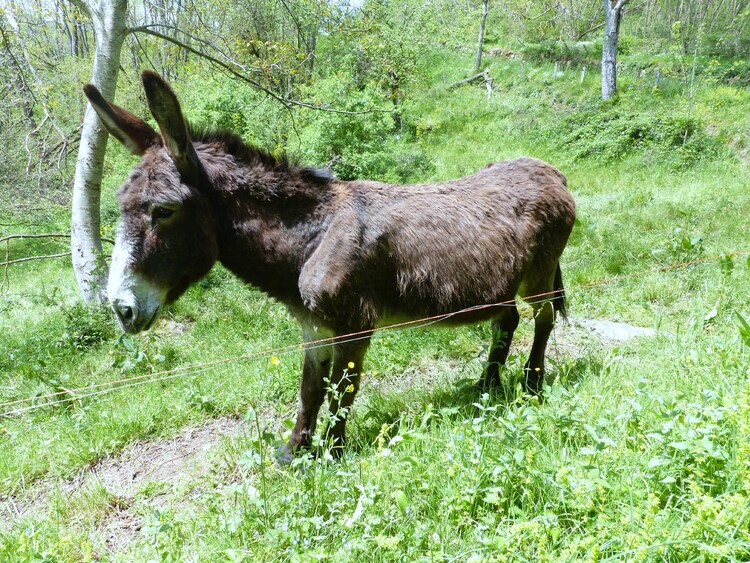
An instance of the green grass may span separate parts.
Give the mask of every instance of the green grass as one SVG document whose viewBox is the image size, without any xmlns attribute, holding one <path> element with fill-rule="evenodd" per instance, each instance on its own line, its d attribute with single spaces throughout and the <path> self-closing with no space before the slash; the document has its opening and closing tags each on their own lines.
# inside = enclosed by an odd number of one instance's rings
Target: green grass
<svg viewBox="0 0 750 563">
<path fill-rule="evenodd" d="M 743 143 L 737 141 L 750 101 L 746 91 L 713 84 L 702 86 L 693 109 L 708 144 L 686 157 L 668 136 L 654 135 L 620 154 L 581 154 L 581 143 L 614 146 L 623 138 L 599 129 L 572 147 L 575 118 L 616 113 L 657 127 L 686 116 L 686 97 L 678 82 L 658 93 L 636 75 L 620 77 L 621 98 L 614 104 L 598 103 L 596 77 L 552 80 L 550 64 L 526 62 L 521 80 L 519 60 L 490 60 L 496 88 L 490 100 L 478 86 L 446 90 L 472 63 L 451 53 L 436 53 L 430 65 L 430 90 L 416 98 L 404 116 L 404 135 L 435 163 L 426 181 L 469 173 L 491 161 L 527 154 L 546 159 L 565 171 L 578 205 L 578 221 L 562 264 L 573 318 L 598 318 L 660 329 L 660 335 L 606 346 L 578 331 L 558 331 L 548 353 L 554 380 L 541 401 L 520 396 L 512 387 L 492 396 L 478 395 L 467 383 L 478 377 L 489 329 L 385 331 L 375 338 L 350 428 L 350 445 L 342 461 L 300 458 L 291 468 L 277 468 L 272 457 L 295 413 L 301 358 L 299 352 L 262 354 L 300 341 L 299 330 L 280 305 L 247 288 L 219 267 L 187 293 L 149 334 L 123 339 L 107 313 L 90 314 L 81 306 L 67 259 L 11 265 L 0 298 L 0 403 L 257 353 L 260 357 L 227 362 L 179 377 L 94 397 L 66 394 L 67 402 L 0 420 L 0 505 L 6 508 L 0 528 L 0 560 L 89 560 L 406 561 L 737 561 L 750 559 L 750 340 L 740 318 L 750 320 L 750 265 L 747 252 L 721 264 L 720 256 L 750 248 L 750 201 Z M 183 428 L 226 414 L 247 416 L 243 431 L 211 448 L 209 470 L 182 483 L 146 482 L 136 496 L 121 498 L 92 476 L 72 493 L 65 485 L 80 472 L 138 440 L 168 438 Z M 527 309 L 507 366 L 510 375 L 520 373 L 533 334 Z M 12 257 L 52 251 L 40 242 L 12 245 Z M 691 266 L 627 277 L 676 264 L 702 260 Z M 64 229 L 64 214 L 38 231 Z M 104 215 L 114 221 L 111 194 Z M 20 517 L 10 518 L 14 505 L 26 508 Z M 111 533 L 123 536 L 113 547 Z"/>
</svg>

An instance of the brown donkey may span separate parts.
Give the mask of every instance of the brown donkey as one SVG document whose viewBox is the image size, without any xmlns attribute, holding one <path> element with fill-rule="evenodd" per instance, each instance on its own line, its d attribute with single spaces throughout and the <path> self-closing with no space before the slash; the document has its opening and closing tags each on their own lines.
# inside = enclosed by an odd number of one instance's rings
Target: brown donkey
<svg viewBox="0 0 750 563">
<path fill-rule="evenodd" d="M 84 90 L 107 130 L 141 160 L 118 192 L 121 216 L 108 284 L 109 299 L 123 329 L 132 334 L 152 326 L 163 304 L 173 302 L 218 261 L 242 279 L 283 303 L 300 323 L 305 342 L 363 332 L 356 340 L 345 338 L 305 349 L 298 417 L 289 443 L 279 452 L 287 460 L 298 447 L 310 447 L 318 413 L 330 385 L 331 422 L 325 435 L 338 452 L 344 441 L 346 414 L 358 390 L 363 359 L 373 330 L 390 320 L 407 320 L 453 313 L 443 323 L 461 324 L 492 320 L 492 336 L 487 366 L 479 384 L 487 387 L 498 382 L 519 317 L 514 296 L 527 298 L 534 310 L 535 336 L 523 378 L 527 391 L 537 392 L 543 379 L 545 349 L 557 312 L 564 314 L 564 297 L 559 261 L 574 223 L 575 205 L 561 172 L 539 160 L 526 158 L 489 165 L 475 175 L 439 183 L 403 186 L 367 181 L 340 181 L 325 169 L 299 167 L 248 145 L 233 133 L 197 131 L 187 124 L 175 94 L 160 76 L 148 71 L 141 76 L 151 112 L 159 126 L 160 134 L 128 111 L 107 102 L 92 84 Z"/>
</svg>

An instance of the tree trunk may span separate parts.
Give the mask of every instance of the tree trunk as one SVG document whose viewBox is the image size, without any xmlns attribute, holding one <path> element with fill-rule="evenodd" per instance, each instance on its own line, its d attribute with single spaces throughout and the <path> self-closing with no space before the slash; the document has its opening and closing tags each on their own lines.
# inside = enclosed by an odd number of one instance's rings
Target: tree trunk
<svg viewBox="0 0 750 563">
<path fill-rule="evenodd" d="M 619 38 L 619 32 L 623 8 L 628 0 L 604 0 L 605 20 L 605 33 L 603 45 L 602 60 L 602 99 L 607 100 L 616 94 L 616 64 L 617 46 Z"/>
<path fill-rule="evenodd" d="M 483 49 L 484 36 L 485 34 L 486 21 L 489 11 L 489 0 L 483 0 L 482 5 L 482 14 L 480 24 L 478 43 L 475 66 L 475 72 L 479 72 L 481 68 Z"/>
<path fill-rule="evenodd" d="M 106 300 L 107 265 L 102 252 L 100 229 L 100 199 L 102 174 L 107 135 L 90 104 L 85 112 L 73 186 L 71 237 L 71 246 L 74 271 L 85 302 L 90 305 L 103 304 Z M 98 6 L 83 5 L 79 2 L 74 2 L 90 13 L 94 27 L 95 37 L 95 52 L 91 82 L 101 91 L 105 98 L 112 100 L 115 95 L 121 50 L 127 31 L 126 24 L 127 0 L 100 0 Z"/>
</svg>

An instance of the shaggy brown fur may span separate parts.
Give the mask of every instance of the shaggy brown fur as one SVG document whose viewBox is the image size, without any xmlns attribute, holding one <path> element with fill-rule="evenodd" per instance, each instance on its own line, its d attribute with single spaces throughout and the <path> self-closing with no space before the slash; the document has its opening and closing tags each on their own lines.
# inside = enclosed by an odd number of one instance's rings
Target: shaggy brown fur
<svg viewBox="0 0 750 563">
<path fill-rule="evenodd" d="M 158 75 L 146 72 L 144 82 L 151 110 L 160 126 L 161 136 L 132 114 L 103 100 L 91 85 L 85 91 L 109 130 L 142 159 L 118 194 L 121 205 L 121 232 L 133 251 L 131 269 L 165 292 L 167 302 L 175 300 L 218 260 L 236 275 L 284 303 L 301 324 L 306 342 L 372 329 L 396 319 L 414 319 L 456 312 L 445 323 L 463 323 L 492 320 L 493 336 L 486 370 L 480 383 L 485 386 L 497 383 L 519 318 L 514 299 L 544 294 L 549 300 L 531 299 L 535 314 L 535 337 L 523 380 L 530 391 L 538 391 L 544 371 L 544 353 L 556 312 L 564 312 L 559 260 L 575 220 L 575 207 L 562 173 L 542 161 L 526 158 L 489 165 L 474 175 L 446 182 L 401 186 L 368 181 L 340 181 L 327 171 L 297 166 L 246 144 L 229 132 L 196 131 L 187 126 L 174 93 Z M 345 413 L 356 394 L 369 337 L 306 350 L 300 395 L 301 407 L 290 442 L 282 454 L 286 458 L 301 446 L 309 446 L 326 392 L 324 380 L 329 377 L 334 391 L 330 409 L 336 417 L 326 433 L 338 448 L 344 441 Z M 143 329 L 131 311 L 117 311 L 126 329 Z M 463 313 L 464 308 L 506 303 Z"/>
</svg>

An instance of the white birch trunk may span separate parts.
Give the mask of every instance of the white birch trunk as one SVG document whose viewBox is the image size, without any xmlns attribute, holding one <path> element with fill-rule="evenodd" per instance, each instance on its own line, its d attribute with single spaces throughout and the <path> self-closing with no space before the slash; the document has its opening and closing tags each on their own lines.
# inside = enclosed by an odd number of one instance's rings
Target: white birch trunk
<svg viewBox="0 0 750 563">
<path fill-rule="evenodd" d="M 619 38 L 619 32 L 622 13 L 622 9 L 628 0 L 604 0 L 605 22 L 605 34 L 603 43 L 602 62 L 602 99 L 607 100 L 616 94 L 616 66 L 617 46 Z"/>
<path fill-rule="evenodd" d="M 106 302 L 107 265 L 102 250 L 100 231 L 100 200 L 103 163 L 108 134 L 102 127 L 95 112 L 89 104 L 85 113 L 74 179 L 72 203 L 71 246 L 74 271 L 85 302 L 90 305 L 102 304 Z M 94 27 L 96 45 L 91 82 L 101 91 L 105 98 L 112 100 L 115 93 L 119 68 L 121 50 L 127 31 L 126 22 L 127 0 L 101 0 L 97 6 L 75 2 L 77 6 L 85 8 L 91 15 Z"/>
<path fill-rule="evenodd" d="M 478 43 L 475 65 L 475 71 L 478 72 L 481 70 L 481 66 L 483 51 L 483 46 L 487 16 L 489 12 L 489 0 L 483 0 L 482 7 L 482 14 L 480 24 Z"/>
</svg>

